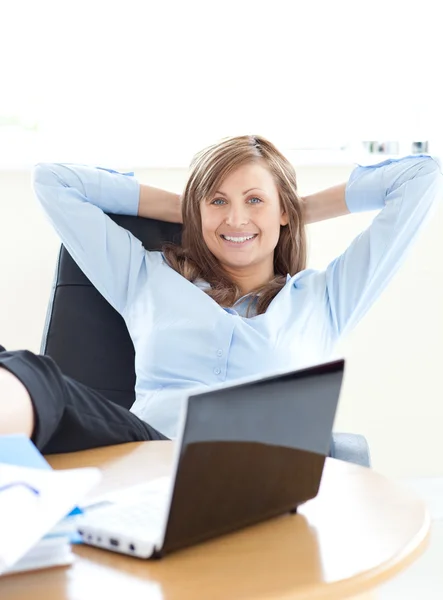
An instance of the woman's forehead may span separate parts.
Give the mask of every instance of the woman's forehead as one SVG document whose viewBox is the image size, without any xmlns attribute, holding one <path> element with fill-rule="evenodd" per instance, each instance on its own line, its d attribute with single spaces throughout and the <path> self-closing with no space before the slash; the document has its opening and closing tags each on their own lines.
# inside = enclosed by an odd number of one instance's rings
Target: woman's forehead
<svg viewBox="0 0 443 600">
<path fill-rule="evenodd" d="M 228 195 L 230 191 L 245 193 L 250 190 L 255 189 L 260 189 L 268 193 L 278 191 L 276 183 L 273 175 L 267 166 L 258 162 L 241 165 L 233 170 L 218 182 L 214 191 L 222 192 Z"/>
</svg>

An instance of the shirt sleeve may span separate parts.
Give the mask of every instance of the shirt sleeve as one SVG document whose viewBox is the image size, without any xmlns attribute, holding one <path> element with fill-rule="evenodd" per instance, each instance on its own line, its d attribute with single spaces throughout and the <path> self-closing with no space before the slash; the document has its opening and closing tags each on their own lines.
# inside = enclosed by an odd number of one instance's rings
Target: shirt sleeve
<svg viewBox="0 0 443 600">
<path fill-rule="evenodd" d="M 86 166 L 66 164 L 36 164 L 33 173 L 33 186 L 37 197 L 54 228 L 71 256 L 97 289 L 115 309 L 122 314 L 145 272 L 143 268 L 147 252 L 138 239 L 129 232 L 115 223 L 106 213 L 137 215 L 139 198 L 139 183 L 133 177 L 110 170 Z"/>
<path fill-rule="evenodd" d="M 326 289 L 332 323 L 337 335 L 342 335 L 354 327 L 378 297 L 403 262 L 405 254 L 432 213 L 432 207 L 443 194 L 443 179 L 440 164 L 430 156 L 421 155 L 388 160 L 375 165 L 357 167 L 352 173 L 346 188 L 346 201 L 350 211 L 355 212 L 382 209 L 368 228 L 354 240 L 344 253 L 333 261 L 326 269 Z"/>
</svg>

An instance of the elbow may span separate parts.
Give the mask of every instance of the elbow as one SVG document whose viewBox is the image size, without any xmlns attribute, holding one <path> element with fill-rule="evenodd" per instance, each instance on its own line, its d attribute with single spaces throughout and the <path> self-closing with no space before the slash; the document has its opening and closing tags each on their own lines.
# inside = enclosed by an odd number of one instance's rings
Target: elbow
<svg viewBox="0 0 443 600">
<path fill-rule="evenodd" d="M 429 165 L 429 167 L 431 171 L 435 171 L 441 174 L 442 173 L 441 160 L 435 156 L 433 156 L 429 155 L 429 156 L 424 157 L 424 163 Z"/>
<path fill-rule="evenodd" d="M 58 197 L 58 192 L 62 189 L 69 187 L 69 182 L 65 172 L 66 168 L 64 165 L 55 163 L 38 163 L 34 165 L 32 172 L 32 185 L 36 198 L 45 210 L 51 210 L 51 206 Z"/>
<path fill-rule="evenodd" d="M 426 178 L 426 187 L 435 192 L 434 197 L 435 201 L 437 201 L 443 196 L 443 177 L 440 159 L 430 156 L 425 158 L 425 159 L 421 166 L 418 176 Z"/>
<path fill-rule="evenodd" d="M 51 163 L 39 163 L 34 165 L 31 175 L 31 180 L 32 188 L 39 203 L 44 207 L 48 208 L 51 203 L 52 194 L 49 193 L 55 186 L 53 169 Z"/>
<path fill-rule="evenodd" d="M 32 181 L 33 187 L 53 185 L 57 182 L 58 178 L 57 177 L 56 165 L 52 163 L 38 163 L 34 165 L 32 172 Z"/>
<path fill-rule="evenodd" d="M 436 157 L 432 156 L 421 157 L 417 174 L 419 176 L 425 176 L 432 180 L 439 181 L 442 177 L 442 171 L 441 164 L 440 160 Z"/>
<path fill-rule="evenodd" d="M 443 198 L 443 176 L 440 161 L 434 157 L 429 156 L 421 158 L 419 168 L 414 177 L 417 193 L 415 197 L 416 209 L 430 215 Z"/>
<path fill-rule="evenodd" d="M 438 200 L 439 192 L 442 188 L 443 178 L 440 162 L 438 158 L 428 155 L 423 156 L 407 157 L 406 169 L 401 172 L 391 189 L 393 191 L 397 188 L 407 185 L 413 185 L 419 194 L 418 199 L 416 195 L 415 200 L 426 202 L 432 197 Z"/>
<path fill-rule="evenodd" d="M 34 165 L 32 172 L 32 186 L 37 193 L 39 189 L 52 188 L 57 188 L 80 187 L 81 182 L 73 169 L 69 165 L 60 163 L 38 163 Z"/>
</svg>

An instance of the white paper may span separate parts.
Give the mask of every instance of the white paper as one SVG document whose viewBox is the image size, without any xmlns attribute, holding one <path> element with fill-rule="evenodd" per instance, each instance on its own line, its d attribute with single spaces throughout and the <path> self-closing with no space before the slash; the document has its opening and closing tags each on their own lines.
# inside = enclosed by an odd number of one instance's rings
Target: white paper
<svg viewBox="0 0 443 600">
<path fill-rule="evenodd" d="M 90 489 L 99 481 L 101 474 L 98 469 L 92 468 L 61 470 L 46 470 L 0 464 L 0 488 L 11 483 L 24 482 L 39 491 L 38 496 L 24 485 L 17 485 L 0 491 L 0 575 L 23 556 L 53 527 L 73 509 Z"/>
<path fill-rule="evenodd" d="M 50 554 L 48 553 L 44 555 L 35 555 L 32 551 L 28 553 L 11 567 L 6 570 L 4 574 L 16 573 L 25 571 L 42 569 L 50 567 L 60 566 L 64 566 L 72 564 L 74 559 L 74 555 L 71 550 L 71 547 L 68 540 L 65 546 Z"/>
</svg>

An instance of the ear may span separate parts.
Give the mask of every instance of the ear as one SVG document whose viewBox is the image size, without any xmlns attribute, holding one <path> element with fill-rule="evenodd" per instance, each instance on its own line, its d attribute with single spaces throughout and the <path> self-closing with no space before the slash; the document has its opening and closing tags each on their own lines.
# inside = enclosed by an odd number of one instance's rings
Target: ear
<svg viewBox="0 0 443 600">
<path fill-rule="evenodd" d="M 286 212 L 282 211 L 280 220 L 280 224 L 281 226 L 285 226 L 288 224 L 289 220 L 288 216 Z"/>
</svg>

